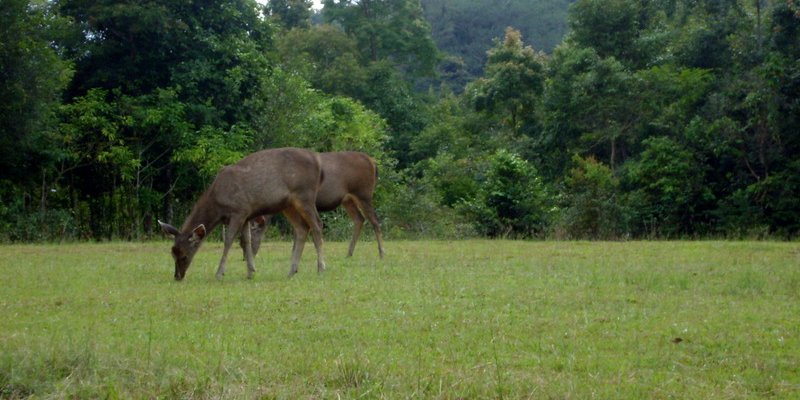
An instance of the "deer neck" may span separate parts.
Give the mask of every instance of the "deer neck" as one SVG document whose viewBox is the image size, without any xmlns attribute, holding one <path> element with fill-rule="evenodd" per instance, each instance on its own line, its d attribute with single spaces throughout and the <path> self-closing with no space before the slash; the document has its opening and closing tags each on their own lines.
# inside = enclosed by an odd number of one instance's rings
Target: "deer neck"
<svg viewBox="0 0 800 400">
<path fill-rule="evenodd" d="M 216 226 L 220 224 L 222 217 L 218 207 L 209 200 L 208 196 L 204 194 L 194 207 L 184 223 L 181 230 L 183 233 L 193 229 L 201 224 L 205 226 L 207 232 L 211 232 Z"/>
</svg>

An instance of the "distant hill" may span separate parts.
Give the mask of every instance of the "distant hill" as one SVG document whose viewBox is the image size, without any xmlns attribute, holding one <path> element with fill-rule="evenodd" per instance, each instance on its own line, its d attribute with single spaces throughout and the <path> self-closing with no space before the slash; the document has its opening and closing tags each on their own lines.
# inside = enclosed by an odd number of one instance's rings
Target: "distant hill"
<svg viewBox="0 0 800 400">
<path fill-rule="evenodd" d="M 431 23 L 433 37 L 440 50 L 463 60 L 468 74 L 473 77 L 481 75 L 486 57 L 486 51 L 493 46 L 493 39 L 503 37 L 506 27 L 511 26 L 520 31 L 526 44 L 530 45 L 537 51 L 542 50 L 549 53 L 562 39 L 567 29 L 566 22 L 567 8 L 576 0 L 421 0 L 427 20 Z"/>
</svg>

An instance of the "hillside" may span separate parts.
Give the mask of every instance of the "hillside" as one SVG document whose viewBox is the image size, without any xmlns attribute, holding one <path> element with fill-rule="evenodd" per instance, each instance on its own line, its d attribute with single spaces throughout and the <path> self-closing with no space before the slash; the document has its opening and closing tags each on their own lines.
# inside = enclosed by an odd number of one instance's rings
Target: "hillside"
<svg viewBox="0 0 800 400">
<path fill-rule="evenodd" d="M 534 49 L 549 52 L 561 41 L 566 31 L 566 21 L 567 9 L 574 0 L 509 0 L 501 1 L 463 0 L 421 0 L 427 18 L 432 27 L 433 38 L 441 51 L 462 59 L 470 75 L 477 76 L 482 74 L 486 51 L 493 46 L 492 39 L 502 38 L 506 27 L 511 26 L 519 30 L 523 35 L 525 42 L 531 44 Z"/>
</svg>

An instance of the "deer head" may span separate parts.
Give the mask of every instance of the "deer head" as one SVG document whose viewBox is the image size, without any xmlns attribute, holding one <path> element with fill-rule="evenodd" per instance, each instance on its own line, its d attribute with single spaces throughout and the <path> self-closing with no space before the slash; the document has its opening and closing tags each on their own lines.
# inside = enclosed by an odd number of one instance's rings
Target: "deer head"
<svg viewBox="0 0 800 400">
<path fill-rule="evenodd" d="M 188 232 L 182 233 L 175 227 L 162 221 L 158 221 L 164 233 L 174 238 L 174 244 L 171 251 L 175 264 L 175 280 L 180 281 L 184 278 L 190 264 L 193 258 L 200 246 L 207 233 L 205 227 L 202 223 Z"/>
</svg>

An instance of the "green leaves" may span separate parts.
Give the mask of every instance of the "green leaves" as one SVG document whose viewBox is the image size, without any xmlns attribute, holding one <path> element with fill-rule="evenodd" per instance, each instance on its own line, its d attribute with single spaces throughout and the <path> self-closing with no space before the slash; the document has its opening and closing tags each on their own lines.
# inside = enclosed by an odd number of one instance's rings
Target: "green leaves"
<svg viewBox="0 0 800 400">
<path fill-rule="evenodd" d="M 532 47 L 523 45 L 520 32 L 508 27 L 503 43 L 496 42 L 496 46 L 488 52 L 488 58 L 485 78 L 480 79 L 470 85 L 467 90 L 471 97 L 477 111 L 485 111 L 491 114 L 499 115 L 504 124 L 516 132 L 520 129 L 524 122 L 534 118 L 537 105 L 543 87 L 545 56 L 541 53 L 535 53 Z"/>
<path fill-rule="evenodd" d="M 346 97 L 331 97 L 325 99 L 317 105 L 315 112 L 308 120 L 308 128 L 309 134 L 306 138 L 305 147 L 328 151 L 360 150 L 378 157 L 383 151 L 383 145 L 387 139 L 385 122 L 375 113 L 367 109 L 360 104 Z"/>
<path fill-rule="evenodd" d="M 424 18 L 419 0 L 326 0 L 324 16 L 327 22 L 342 26 L 347 33 L 355 38 L 358 43 L 364 63 L 390 59 L 404 70 L 414 75 L 431 75 L 438 57 L 438 52 L 430 34 L 430 26 Z"/>
<path fill-rule="evenodd" d="M 622 204 L 620 185 L 619 181 L 608 166 L 591 157 L 583 158 L 576 155 L 572 159 L 573 166 L 564 179 L 564 189 L 557 222 L 555 224 L 555 234 L 566 238 L 595 239 L 609 239 L 618 237 L 624 234 L 628 215 Z"/>
<path fill-rule="evenodd" d="M 387 139 L 386 123 L 374 112 L 348 97 L 340 96 L 330 96 L 309 87 L 309 83 L 298 76 L 276 67 L 264 85 L 256 100 L 261 113 L 256 116 L 256 147 L 281 147 L 286 146 L 303 147 L 320 151 L 358 150 L 366 152 L 377 158 L 383 158 L 384 151 L 383 145 Z"/>
<path fill-rule="evenodd" d="M 49 166 L 50 161 L 49 152 L 58 150 L 49 139 L 56 121 L 56 114 L 62 93 L 72 76 L 72 66 L 70 62 L 59 57 L 58 51 L 51 43 L 63 35 L 62 28 L 66 21 L 53 12 L 50 2 L 31 2 L 23 0 L 4 0 L 0 6 L 0 100 L 0 176 L 0 180 L 12 178 L 27 185 L 37 173 L 32 172 Z"/>
<path fill-rule="evenodd" d="M 248 154 L 250 140 L 252 136 L 247 129 L 234 126 L 228 131 L 223 131 L 210 126 L 205 126 L 198 131 L 189 133 L 183 138 L 185 142 L 184 147 L 177 150 L 174 157 L 175 161 L 186 163 L 188 167 L 197 169 L 205 179 L 210 180 L 217 174 L 222 167 L 235 163 Z"/>
<path fill-rule="evenodd" d="M 703 224 L 702 210 L 711 195 L 703 183 L 705 179 L 705 169 L 698 161 L 694 153 L 667 137 L 654 137 L 647 139 L 642 143 L 646 146 L 639 160 L 628 164 L 627 184 L 634 188 L 630 196 L 630 207 L 638 213 L 636 220 L 641 224 L 640 228 L 650 234 L 669 236 L 674 236 L 699 228 L 693 224 Z"/>
<path fill-rule="evenodd" d="M 636 41 L 641 29 L 641 24 L 639 18 L 642 10 L 639 2 L 631 0 L 582 0 L 577 2 L 571 7 L 568 20 L 571 31 L 569 39 L 581 47 L 593 48 L 600 57 L 613 57 L 620 61 L 640 62 Z"/>
<path fill-rule="evenodd" d="M 483 235 L 533 236 L 551 232 L 560 237 L 678 236 L 776 231 L 789 237 L 798 233 L 799 222 L 796 154 L 800 154 L 800 45 L 796 6 L 785 2 L 578 0 L 570 10 L 570 34 L 548 57 L 522 42 L 522 34 L 539 49 L 552 47 L 526 23 L 491 44 L 480 39 L 498 35 L 503 14 L 516 13 L 512 27 L 536 12 L 552 15 L 542 2 L 487 2 L 427 0 L 425 11 L 418 0 L 329 0 L 318 16 L 331 24 L 309 26 L 309 0 L 272 0 L 265 8 L 253 0 L 136 2 L 65 0 L 56 2 L 9 0 L 0 5 L 0 180 L 2 184 L 0 220 L 22 212 L 24 220 L 47 221 L 48 207 L 72 216 L 82 236 L 132 237 L 149 229 L 154 216 L 179 214 L 221 167 L 263 147 L 298 146 L 321 150 L 364 150 L 380 161 L 382 181 L 377 194 L 393 227 L 419 232 L 443 232 L 426 225 L 430 215 L 446 218 L 457 231 L 470 224 Z M 441 65 L 445 78 L 460 84 L 451 91 L 431 74 L 442 57 L 432 42 L 429 21 L 448 44 L 474 42 Z M 463 82 L 483 72 L 461 93 Z"/>
<path fill-rule="evenodd" d="M 265 9 L 269 16 L 277 23 L 286 29 L 299 28 L 308 28 L 310 21 L 312 1 L 308 0 L 269 0 Z"/>
<path fill-rule="evenodd" d="M 475 198 L 466 201 L 459 206 L 474 218 L 476 230 L 484 234 L 495 237 L 504 237 L 520 235 L 525 236 L 541 233 L 547 221 L 546 216 L 547 209 L 546 205 L 547 197 L 544 186 L 535 168 L 516 154 L 503 150 L 499 150 L 487 158 L 486 169 L 482 177 L 478 178 L 479 186 Z"/>
</svg>

